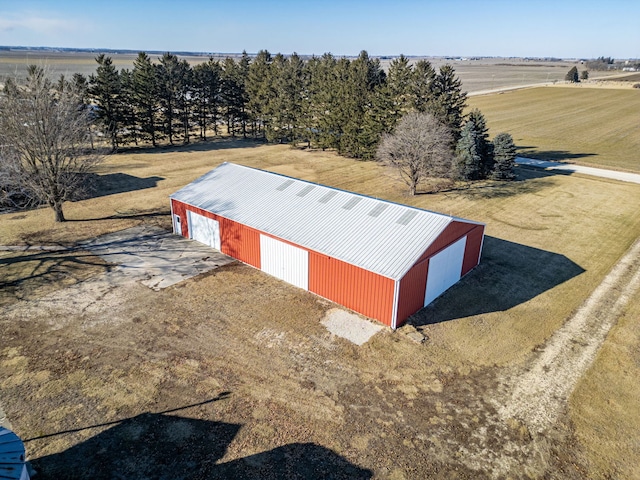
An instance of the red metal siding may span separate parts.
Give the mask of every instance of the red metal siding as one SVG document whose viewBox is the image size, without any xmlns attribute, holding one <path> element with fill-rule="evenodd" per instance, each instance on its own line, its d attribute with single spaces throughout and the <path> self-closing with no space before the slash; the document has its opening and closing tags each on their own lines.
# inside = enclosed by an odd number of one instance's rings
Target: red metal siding
<svg viewBox="0 0 640 480">
<path fill-rule="evenodd" d="M 258 231 L 238 223 L 221 217 L 221 251 L 226 254 L 257 268 L 261 268 L 260 257 L 260 235 Z"/>
<path fill-rule="evenodd" d="M 415 264 L 400 281 L 399 295 L 396 326 L 400 327 L 410 315 L 423 308 L 425 296 L 427 278 L 428 272 L 429 260 L 425 259 L 419 263 Z"/>
<path fill-rule="evenodd" d="M 429 258 L 466 235 L 467 237 L 461 276 L 465 275 L 478 264 L 484 231 L 484 226 L 453 221 L 425 252 L 420 259 L 405 275 L 400 282 L 396 327 L 400 327 L 408 317 L 422 308 L 424 304 Z"/>
<path fill-rule="evenodd" d="M 189 238 L 187 214 L 187 210 L 218 221 L 220 225 L 221 245 L 221 252 L 255 267 L 260 269 L 260 249 L 259 232 L 256 230 L 205 210 L 178 202 L 172 200 L 174 214 L 180 215 L 181 219 L 182 229 L 183 236 Z"/>
<path fill-rule="evenodd" d="M 392 318 L 395 281 L 333 258 L 315 252 L 309 251 L 309 291 L 340 304 L 357 312 L 391 326 Z"/>
<path fill-rule="evenodd" d="M 172 211 L 174 215 L 178 215 L 180 218 L 181 227 L 182 231 L 182 236 L 189 238 L 187 217 L 186 210 L 186 205 L 183 203 L 172 199 L 171 201 L 172 207 Z"/>
<path fill-rule="evenodd" d="M 309 291 L 310 291 L 387 325 L 392 326 L 395 281 L 352 265 L 313 251 L 309 251 Z M 400 281 L 396 327 L 401 326 L 409 316 L 423 307 L 429 263 L 429 258 L 467 234 L 467 242 L 461 275 L 467 273 L 478 264 L 484 230 L 485 226 L 452 221 Z M 222 252 L 257 268 L 261 268 L 260 259 L 260 232 L 249 227 L 196 207 L 172 200 L 173 213 L 180 216 L 183 236 L 189 238 L 187 214 L 187 210 L 220 221 L 221 247 Z"/>
<path fill-rule="evenodd" d="M 479 225 L 466 223 L 456 221 L 452 221 L 429 247 L 418 260 L 417 263 L 436 254 L 462 237 Z"/>
<path fill-rule="evenodd" d="M 464 276 L 479 263 L 481 250 L 484 231 L 484 226 L 479 225 L 467 234 L 467 240 L 462 270 L 461 275 Z"/>
</svg>

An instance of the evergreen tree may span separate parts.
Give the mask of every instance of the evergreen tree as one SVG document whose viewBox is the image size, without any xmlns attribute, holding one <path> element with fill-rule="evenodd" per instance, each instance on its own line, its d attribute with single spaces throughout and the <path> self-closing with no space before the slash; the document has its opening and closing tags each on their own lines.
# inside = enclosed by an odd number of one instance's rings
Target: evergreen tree
<svg viewBox="0 0 640 480">
<path fill-rule="evenodd" d="M 471 121 L 467 121 L 461 131 L 456 147 L 455 155 L 457 159 L 458 169 L 460 177 L 466 180 L 477 180 L 481 176 L 482 160 L 479 151 L 479 140 L 475 124 Z"/>
<path fill-rule="evenodd" d="M 89 82 L 86 76 L 80 73 L 74 73 L 72 79 L 72 83 L 73 87 L 79 96 L 84 106 L 88 105 L 88 94 Z"/>
<path fill-rule="evenodd" d="M 272 61 L 271 54 L 266 50 L 260 50 L 249 66 L 246 83 L 246 90 L 248 99 L 247 106 L 254 136 L 260 135 L 264 137 L 264 128 L 266 121 L 265 114 L 270 93 L 269 88 L 270 65 Z"/>
<path fill-rule="evenodd" d="M 435 91 L 434 93 L 436 73 L 430 62 L 425 60 L 419 60 L 415 65 L 413 72 L 412 87 L 412 98 L 413 108 L 419 112 L 424 112 L 428 111 L 430 106 L 433 102 L 435 97 Z"/>
<path fill-rule="evenodd" d="M 178 63 L 177 76 L 177 90 L 176 105 L 182 133 L 183 137 L 183 143 L 190 143 L 190 125 L 193 117 L 192 113 L 193 103 L 193 93 L 192 89 L 193 83 L 193 71 L 187 60 L 183 60 Z"/>
<path fill-rule="evenodd" d="M 285 121 L 288 141 L 295 143 L 301 140 L 306 136 L 302 125 L 304 110 L 304 98 L 306 89 L 305 78 L 304 63 L 300 57 L 294 52 L 286 61 L 284 73 L 284 78 L 282 84 L 283 90 L 282 94 L 285 111 Z"/>
<path fill-rule="evenodd" d="M 133 65 L 132 90 L 132 100 L 136 112 L 141 134 L 145 139 L 150 140 L 154 148 L 157 144 L 156 133 L 156 120 L 158 104 L 158 92 L 156 68 L 152 63 L 148 55 L 144 52 L 140 52 Z"/>
<path fill-rule="evenodd" d="M 342 59 L 338 62 L 332 54 L 326 53 L 320 58 L 312 58 L 307 65 L 309 81 L 309 125 L 312 141 L 315 146 L 323 149 L 330 148 L 338 148 L 343 123 L 341 97 L 338 93 L 340 82 L 346 79 L 348 68 L 348 60 Z"/>
<path fill-rule="evenodd" d="M 133 79 L 132 72 L 127 69 L 120 70 L 120 80 L 121 88 L 120 99 L 122 126 L 122 139 L 123 143 L 132 143 L 138 144 L 138 125 L 136 111 L 134 107 L 133 94 Z"/>
<path fill-rule="evenodd" d="M 180 93 L 180 73 L 181 67 L 177 56 L 167 52 L 161 58 L 156 71 L 157 75 L 158 96 L 164 133 L 168 137 L 170 144 L 174 144 L 176 118 L 179 118 L 178 105 L 178 97 Z"/>
<path fill-rule="evenodd" d="M 366 110 L 370 105 L 372 95 L 376 88 L 385 81 L 385 75 L 377 59 L 372 60 L 366 51 L 362 51 L 357 59 L 349 63 L 347 71 L 347 81 L 343 83 L 341 92 L 343 129 L 339 140 L 338 153 L 355 158 L 362 158 L 367 154 L 362 147 L 363 139 L 366 135 L 364 131 L 364 119 Z"/>
<path fill-rule="evenodd" d="M 241 129 L 244 139 L 247 135 L 247 125 L 249 118 L 247 110 L 248 99 L 247 88 L 247 82 L 250 63 L 250 58 L 246 51 L 243 51 L 240 61 L 238 63 L 239 100 L 239 102 Z"/>
<path fill-rule="evenodd" d="M 268 141 L 282 143 L 287 141 L 286 121 L 286 102 L 284 96 L 285 73 L 287 60 L 282 54 L 278 53 L 274 57 L 269 66 L 267 83 L 268 87 L 265 92 L 265 106 L 264 110 L 265 122 L 265 136 Z"/>
<path fill-rule="evenodd" d="M 379 144 L 384 134 L 392 134 L 399 119 L 396 114 L 396 109 L 397 105 L 394 101 L 386 85 L 379 85 L 372 94 L 370 102 L 364 116 L 360 141 L 361 158 L 368 160 L 374 158 Z"/>
<path fill-rule="evenodd" d="M 392 117 L 391 122 L 394 126 L 397 121 L 413 108 L 415 103 L 413 95 L 414 77 L 413 69 L 405 55 L 402 55 L 391 62 L 386 80 L 386 85 L 389 92 L 385 92 L 390 98 L 390 106 L 389 115 Z"/>
<path fill-rule="evenodd" d="M 573 83 L 577 83 L 579 82 L 578 71 L 576 66 L 573 66 L 565 76 L 565 80 L 570 82 Z"/>
<path fill-rule="evenodd" d="M 239 65 L 231 57 L 226 57 L 222 65 L 222 87 L 221 96 L 228 132 L 233 138 L 240 131 L 242 131 L 242 123 L 244 111 L 244 88 Z"/>
<path fill-rule="evenodd" d="M 490 176 L 493 169 L 493 155 L 491 143 L 489 141 L 488 129 L 486 125 L 486 121 L 482 113 L 477 109 L 473 109 L 469 114 L 466 121 L 473 123 L 477 141 L 477 149 L 481 159 L 479 178 L 486 178 Z"/>
<path fill-rule="evenodd" d="M 580 81 L 585 80 L 585 81 L 589 79 L 589 74 L 588 70 L 583 70 L 580 74 Z"/>
<path fill-rule="evenodd" d="M 440 69 L 434 80 L 434 100 L 429 103 L 428 111 L 430 111 L 451 129 L 455 139 L 459 139 L 463 116 L 463 112 L 466 105 L 466 93 L 462 91 L 462 87 L 461 80 L 456 76 L 453 68 L 449 65 L 443 65 Z"/>
<path fill-rule="evenodd" d="M 515 176 L 513 170 L 515 165 L 516 151 L 516 147 L 510 134 L 506 133 L 499 133 L 494 139 L 493 144 L 494 168 L 492 174 L 492 178 L 499 180 L 512 180 Z"/>
<path fill-rule="evenodd" d="M 116 150 L 118 146 L 118 134 L 121 124 L 121 115 L 120 96 L 121 90 L 120 77 L 110 57 L 101 54 L 95 59 L 98 64 L 95 75 L 90 76 L 88 92 L 97 107 L 96 112 L 98 120 L 103 126 L 107 135 L 110 139 L 112 145 L 112 149 Z"/>
<path fill-rule="evenodd" d="M 200 129 L 200 136 L 203 140 L 207 140 L 207 130 L 212 126 L 215 134 L 218 135 L 218 121 L 220 114 L 221 76 L 222 70 L 218 61 L 210 58 L 208 62 L 202 63 L 193 68 L 193 90 L 197 122 Z"/>
</svg>

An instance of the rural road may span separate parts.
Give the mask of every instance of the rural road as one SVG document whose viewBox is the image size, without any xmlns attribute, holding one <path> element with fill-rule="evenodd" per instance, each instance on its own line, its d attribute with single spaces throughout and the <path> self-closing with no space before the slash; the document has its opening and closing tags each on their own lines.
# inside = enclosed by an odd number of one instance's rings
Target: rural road
<svg viewBox="0 0 640 480">
<path fill-rule="evenodd" d="M 640 184 L 640 174 L 618 171 L 604 169 L 592 167 L 541 160 L 522 157 L 516 157 L 516 163 L 519 165 L 549 170 L 554 170 L 569 173 L 577 173 L 628 182 Z"/>
</svg>

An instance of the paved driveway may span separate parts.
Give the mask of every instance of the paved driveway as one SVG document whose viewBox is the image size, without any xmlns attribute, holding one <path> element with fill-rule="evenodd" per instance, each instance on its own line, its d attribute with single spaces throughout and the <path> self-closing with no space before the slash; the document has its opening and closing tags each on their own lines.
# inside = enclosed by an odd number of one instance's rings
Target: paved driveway
<svg viewBox="0 0 640 480">
<path fill-rule="evenodd" d="M 516 157 L 516 163 L 520 165 L 550 170 L 556 170 L 569 173 L 579 173 L 587 175 L 595 176 L 640 184 L 640 174 L 611 170 L 585 166 L 540 160 L 521 157 Z"/>
<path fill-rule="evenodd" d="M 157 227 L 138 226 L 132 228 L 101 236 L 81 244 L 80 246 L 110 263 L 117 264 L 115 271 L 134 278 L 149 287 L 158 290 L 218 267 L 233 262 L 233 258 L 227 256 L 203 244 L 173 234 Z"/>
</svg>

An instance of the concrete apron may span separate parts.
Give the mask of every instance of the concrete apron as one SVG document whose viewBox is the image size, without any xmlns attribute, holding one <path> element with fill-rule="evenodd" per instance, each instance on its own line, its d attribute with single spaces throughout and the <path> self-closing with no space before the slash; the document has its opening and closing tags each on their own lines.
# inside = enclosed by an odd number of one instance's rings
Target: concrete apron
<svg viewBox="0 0 640 480">
<path fill-rule="evenodd" d="M 218 267 L 234 262 L 235 260 L 204 244 L 178 236 L 157 227 L 139 226 L 101 236 L 79 245 L 80 248 L 87 250 L 108 262 L 117 265 L 115 271 L 134 278 L 150 288 L 159 290 Z"/>
</svg>

